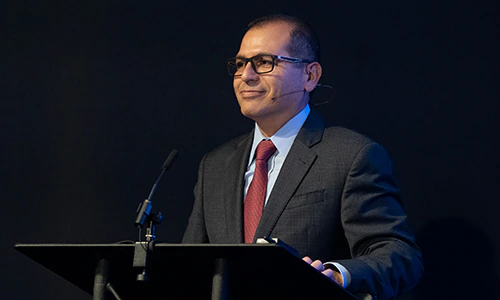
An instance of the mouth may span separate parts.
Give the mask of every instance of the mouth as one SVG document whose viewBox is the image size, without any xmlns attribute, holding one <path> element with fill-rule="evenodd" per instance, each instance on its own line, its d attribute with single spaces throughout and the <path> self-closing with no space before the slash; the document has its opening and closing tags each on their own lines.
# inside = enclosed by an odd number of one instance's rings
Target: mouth
<svg viewBox="0 0 500 300">
<path fill-rule="evenodd" d="M 240 92 L 240 94 L 242 97 L 243 98 L 253 98 L 258 97 L 264 94 L 265 92 L 266 91 L 250 90 L 244 90 Z"/>
</svg>

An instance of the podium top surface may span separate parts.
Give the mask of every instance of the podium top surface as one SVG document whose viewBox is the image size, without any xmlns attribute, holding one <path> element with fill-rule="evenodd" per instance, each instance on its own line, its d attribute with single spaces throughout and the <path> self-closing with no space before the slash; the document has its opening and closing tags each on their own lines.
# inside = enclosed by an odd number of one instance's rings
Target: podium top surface
<svg viewBox="0 0 500 300">
<path fill-rule="evenodd" d="M 147 253 L 148 265 L 147 273 L 151 279 L 147 282 L 138 282 L 135 277 L 143 270 L 133 267 L 134 259 L 145 255 L 145 250 L 132 243 L 126 244 L 111 243 L 107 244 L 18 244 L 13 247 L 17 250 L 92 296 L 96 266 L 101 259 L 107 259 L 110 267 L 110 282 L 123 300 L 152 295 L 157 299 L 210 299 L 215 260 L 223 258 L 227 263 L 227 276 L 230 288 L 231 299 L 309 299 L 326 296 L 337 299 L 355 299 L 352 295 L 331 281 L 285 248 L 277 244 L 182 244 L 156 243 L 153 250 Z"/>
</svg>

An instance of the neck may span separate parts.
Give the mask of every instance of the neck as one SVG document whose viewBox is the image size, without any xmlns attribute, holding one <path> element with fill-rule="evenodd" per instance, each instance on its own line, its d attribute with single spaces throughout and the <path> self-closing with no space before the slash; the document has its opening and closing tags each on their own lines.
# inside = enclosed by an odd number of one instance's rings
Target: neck
<svg viewBox="0 0 500 300">
<path fill-rule="evenodd" d="M 274 116 L 271 118 L 264 118 L 257 120 L 255 120 L 262 134 L 267 138 L 272 136 L 300 112 L 302 111 L 307 103 L 303 104 L 296 110 L 290 114 L 286 114 L 279 116 Z"/>
<path fill-rule="evenodd" d="M 259 123 L 257 123 L 260 131 L 263 135 L 264 137 L 269 138 L 275 134 L 285 123 L 282 124 L 278 126 L 264 126 Z"/>
</svg>

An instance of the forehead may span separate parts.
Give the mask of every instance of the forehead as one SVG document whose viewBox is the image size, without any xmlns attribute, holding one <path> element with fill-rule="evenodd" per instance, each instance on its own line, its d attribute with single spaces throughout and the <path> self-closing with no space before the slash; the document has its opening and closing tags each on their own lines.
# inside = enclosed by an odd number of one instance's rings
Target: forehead
<svg viewBox="0 0 500 300">
<path fill-rule="evenodd" d="M 239 51 L 237 55 L 245 57 L 251 57 L 260 53 L 263 53 L 279 55 L 290 55 L 286 49 L 289 41 L 290 33 L 292 29 L 291 25 L 283 22 L 278 23 L 271 23 L 255 28 L 250 29 L 245 35 L 242 40 Z"/>
</svg>

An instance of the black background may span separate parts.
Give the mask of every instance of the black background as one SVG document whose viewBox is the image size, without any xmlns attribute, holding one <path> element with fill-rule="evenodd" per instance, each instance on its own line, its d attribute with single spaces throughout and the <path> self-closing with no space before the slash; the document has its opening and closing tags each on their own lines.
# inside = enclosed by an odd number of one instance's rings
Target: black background
<svg viewBox="0 0 500 300">
<path fill-rule="evenodd" d="M 423 251 L 425 274 L 416 289 L 402 297 L 406 299 L 498 299 L 495 287 L 499 280 L 498 151 L 499 147 L 498 38 L 498 9 L 492 4 L 483 2 L 421 1 L 268 1 L 223 3 L 152 1 L 145 3 L 138 1 L 11 1 L 1 4 L 2 27 L 1 68 L 2 99 L 0 104 L 2 145 L 0 159 L 1 191 L 0 224 L 3 230 L 0 252 L 0 283 L 2 299 L 87 299 L 91 297 L 14 249 L 14 243 L 107 243 L 138 239 L 134 223 L 136 206 L 147 197 L 170 150 L 179 149 L 179 157 L 160 184 L 154 197 L 154 209 L 164 214 L 164 222 L 157 231 L 160 241 L 179 243 L 192 205 L 198 164 L 203 154 L 224 141 L 250 130 L 254 124 L 240 115 L 224 61 L 236 53 L 247 22 L 264 14 L 280 12 L 293 14 L 312 24 L 317 30 L 322 42 L 323 77 L 319 83 L 334 86 L 335 96 L 329 103 L 317 107 L 329 121 L 366 134 L 383 145 L 392 157 L 411 226 Z M 327 89 L 317 91 L 316 101 L 327 100 L 331 94 Z"/>
</svg>

